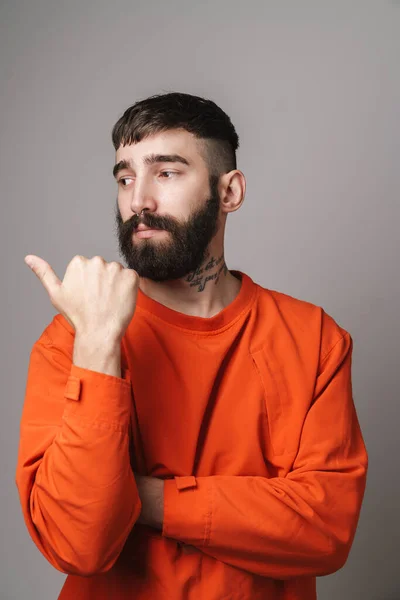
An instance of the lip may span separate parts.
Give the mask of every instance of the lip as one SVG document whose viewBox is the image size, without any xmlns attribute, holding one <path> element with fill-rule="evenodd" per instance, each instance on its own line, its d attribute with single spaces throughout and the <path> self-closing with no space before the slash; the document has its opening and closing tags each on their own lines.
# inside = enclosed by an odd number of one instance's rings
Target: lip
<svg viewBox="0 0 400 600">
<path fill-rule="evenodd" d="M 152 228 L 148 227 L 142 223 L 140 223 L 137 228 L 136 231 L 139 231 L 152 230 Z"/>
<path fill-rule="evenodd" d="M 146 238 L 151 237 L 157 234 L 157 233 L 161 233 L 165 230 L 158 229 L 144 228 L 139 226 L 134 232 L 134 235 L 140 238 Z"/>
</svg>

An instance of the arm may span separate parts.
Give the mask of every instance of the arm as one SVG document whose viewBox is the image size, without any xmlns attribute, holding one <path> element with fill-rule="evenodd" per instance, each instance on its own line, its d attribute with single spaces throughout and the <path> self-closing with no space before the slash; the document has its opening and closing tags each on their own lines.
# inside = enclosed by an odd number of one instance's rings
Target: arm
<svg viewBox="0 0 400 600">
<path fill-rule="evenodd" d="M 164 481 L 164 506 L 163 535 L 193 545 L 214 558 L 256 574 L 277 579 L 328 574 L 338 570 L 345 563 L 354 537 L 366 483 L 367 456 L 352 397 L 351 374 L 352 339 L 347 332 L 335 345 L 322 362 L 316 384 L 314 398 L 304 422 L 300 446 L 291 471 L 286 477 L 234 476 L 182 477 Z"/>
<path fill-rule="evenodd" d="M 16 478 L 24 519 L 31 537 L 41 552 L 55 568 L 65 573 L 88 575 L 109 570 L 117 559 L 141 509 L 138 492 L 130 465 L 128 429 L 131 405 L 131 391 L 129 377 L 120 378 L 120 345 L 114 342 L 96 344 L 95 340 L 86 338 L 76 339 L 72 364 L 71 354 L 62 343 L 55 345 L 46 330 L 33 347 L 30 358 L 25 399 L 20 427 L 20 438 Z"/>
</svg>

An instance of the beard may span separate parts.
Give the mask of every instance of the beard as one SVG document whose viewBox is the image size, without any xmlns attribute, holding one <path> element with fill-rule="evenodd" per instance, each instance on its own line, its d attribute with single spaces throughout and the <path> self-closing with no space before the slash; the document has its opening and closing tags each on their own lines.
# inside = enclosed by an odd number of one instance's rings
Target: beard
<svg viewBox="0 0 400 600">
<path fill-rule="evenodd" d="M 218 218 L 220 201 L 218 191 L 218 177 L 211 176 L 210 181 L 210 195 L 204 205 L 192 213 L 188 219 L 183 222 L 171 216 L 158 216 L 145 210 L 141 216 L 135 214 L 125 222 L 122 220 L 117 201 L 115 213 L 115 220 L 119 251 L 128 267 L 136 271 L 140 277 L 147 278 L 157 282 L 179 279 L 196 270 L 205 261 L 207 249 L 218 229 Z M 133 241 L 133 234 L 138 224 L 143 224 L 147 227 L 155 229 L 161 229 L 169 232 L 169 240 L 160 242 L 150 238 L 143 238 Z"/>
</svg>

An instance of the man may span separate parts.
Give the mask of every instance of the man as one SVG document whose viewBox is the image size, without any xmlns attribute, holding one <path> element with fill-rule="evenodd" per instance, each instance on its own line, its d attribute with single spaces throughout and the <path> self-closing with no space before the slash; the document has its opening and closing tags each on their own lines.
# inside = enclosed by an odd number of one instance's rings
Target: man
<svg viewBox="0 0 400 600">
<path fill-rule="evenodd" d="M 107 263 L 100 257 L 73 257 L 61 282 L 47 262 L 33 254 L 25 257 L 59 311 L 33 346 L 29 366 L 16 477 L 25 522 L 35 544 L 55 568 L 68 575 L 58 599 L 97 599 L 311 600 L 316 598 L 316 577 L 335 572 L 345 564 L 355 534 L 365 488 L 368 459 L 352 397 L 351 372 L 352 338 L 321 307 L 257 285 L 246 273 L 227 269 L 224 254 L 224 234 L 227 215 L 241 207 L 245 193 L 245 177 L 236 167 L 237 134 L 228 116 L 211 101 L 185 94 L 173 93 L 150 97 L 128 108 L 113 128 L 112 137 L 116 153 L 114 172 L 118 189 L 115 219 L 119 248 L 128 268 L 116 262 Z"/>
</svg>

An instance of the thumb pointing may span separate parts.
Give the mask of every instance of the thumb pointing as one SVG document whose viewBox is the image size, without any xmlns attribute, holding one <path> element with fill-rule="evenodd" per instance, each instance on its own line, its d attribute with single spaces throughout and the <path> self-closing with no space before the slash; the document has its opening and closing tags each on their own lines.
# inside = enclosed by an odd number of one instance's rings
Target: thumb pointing
<svg viewBox="0 0 400 600">
<path fill-rule="evenodd" d="M 34 263 L 34 260 L 32 256 L 31 255 L 27 255 L 24 259 L 25 263 L 30 267 L 32 267 Z"/>
<path fill-rule="evenodd" d="M 49 295 L 55 295 L 57 291 L 61 284 L 61 282 L 50 265 L 46 261 L 39 257 L 34 255 L 27 255 L 24 260 L 25 262 L 32 270 L 42 283 Z"/>
</svg>

